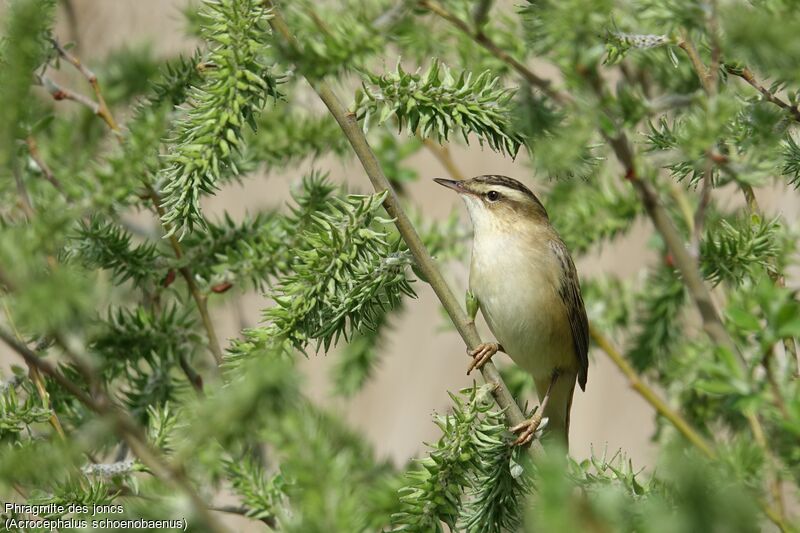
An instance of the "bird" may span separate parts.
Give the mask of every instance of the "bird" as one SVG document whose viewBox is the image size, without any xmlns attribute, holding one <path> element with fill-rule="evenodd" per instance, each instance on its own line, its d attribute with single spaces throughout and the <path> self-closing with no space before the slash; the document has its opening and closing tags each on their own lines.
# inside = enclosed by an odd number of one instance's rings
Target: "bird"
<svg viewBox="0 0 800 533">
<path fill-rule="evenodd" d="M 534 193 L 518 180 L 503 175 L 481 175 L 470 179 L 458 180 L 434 178 L 435 182 L 457 192 L 464 201 L 474 229 L 468 296 L 474 299 L 497 342 L 485 342 L 467 352 L 473 357 L 466 373 L 481 367 L 499 351 L 507 353 L 514 363 L 533 376 L 540 404 L 529 419 L 509 429 L 518 436 L 513 445 L 525 445 L 531 442 L 543 420 L 547 419 L 543 440 L 559 442 L 568 450 L 570 415 L 575 384 L 585 390 L 588 374 L 589 327 L 577 272 L 568 248 L 550 222 L 546 209 Z"/>
</svg>

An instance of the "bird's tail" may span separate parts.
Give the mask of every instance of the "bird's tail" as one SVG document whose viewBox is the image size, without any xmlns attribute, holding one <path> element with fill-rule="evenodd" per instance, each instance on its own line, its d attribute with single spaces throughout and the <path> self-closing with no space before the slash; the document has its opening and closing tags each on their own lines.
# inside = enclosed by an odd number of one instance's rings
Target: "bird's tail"
<svg viewBox="0 0 800 533">
<path fill-rule="evenodd" d="M 550 398 L 543 414 L 549 421 L 544 433 L 544 440 L 551 440 L 560 442 L 568 452 L 569 444 L 569 436 L 570 414 L 577 375 L 565 373 L 561 374 L 553 386 L 550 394 Z M 550 378 L 535 381 L 540 402 L 543 400 L 549 384 Z"/>
</svg>

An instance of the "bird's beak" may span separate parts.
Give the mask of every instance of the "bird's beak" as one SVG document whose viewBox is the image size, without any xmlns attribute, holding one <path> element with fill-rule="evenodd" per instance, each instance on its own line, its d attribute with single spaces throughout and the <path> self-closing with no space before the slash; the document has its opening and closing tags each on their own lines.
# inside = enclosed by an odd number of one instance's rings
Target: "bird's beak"
<svg viewBox="0 0 800 533">
<path fill-rule="evenodd" d="M 442 178 L 434 178 L 435 182 L 441 185 L 454 190 L 460 193 L 464 193 L 468 192 L 463 186 L 463 182 L 458 180 L 454 180 Z"/>
</svg>

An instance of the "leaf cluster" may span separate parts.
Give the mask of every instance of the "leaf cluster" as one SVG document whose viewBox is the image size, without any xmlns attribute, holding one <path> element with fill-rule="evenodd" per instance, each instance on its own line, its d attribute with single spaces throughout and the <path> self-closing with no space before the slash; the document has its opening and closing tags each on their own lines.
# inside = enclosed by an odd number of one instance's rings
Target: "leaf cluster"
<svg viewBox="0 0 800 533">
<path fill-rule="evenodd" d="M 426 72 L 406 73 L 398 63 L 394 72 L 383 75 L 368 75 L 369 81 L 358 94 L 355 104 L 357 116 L 366 129 L 374 116 L 380 125 L 390 118 L 396 120 L 400 131 L 406 126 L 410 133 L 445 142 L 453 131 L 460 131 L 466 143 L 471 132 L 477 136 L 481 145 L 485 142 L 494 150 L 515 156 L 525 140 L 512 126 L 510 103 L 514 92 L 499 85 L 499 80 L 487 71 L 476 76 L 464 70 L 456 77 L 448 67 L 434 60 Z"/>
<path fill-rule="evenodd" d="M 243 129 L 247 123 L 254 129 L 256 116 L 268 99 L 280 97 L 277 88 L 280 79 L 273 76 L 263 58 L 269 13 L 256 0 L 210 0 L 205 3 L 204 16 L 208 19 L 203 26 L 203 37 L 211 47 L 204 61 L 204 74 L 202 83 L 192 87 L 189 96 L 191 107 L 177 126 L 174 135 L 175 151 L 168 156 L 169 167 L 159 175 L 165 183 L 163 205 L 166 211 L 163 222 L 174 226 L 173 231 L 185 232 L 205 222 L 200 213 L 199 199 L 201 194 L 213 192 L 224 173 L 238 174 L 234 157 L 243 147 Z"/>
<path fill-rule="evenodd" d="M 522 466 L 518 463 L 520 455 L 513 451 L 501 413 L 494 411 L 486 386 L 463 390 L 460 395 L 450 395 L 454 405 L 452 413 L 437 418 L 436 423 L 444 433 L 425 459 L 419 460 L 419 469 L 408 473 L 409 485 L 400 490 L 402 510 L 393 516 L 394 531 L 445 531 L 443 523 L 452 530 L 457 527 L 469 531 L 503 531 L 515 528 L 519 523 L 520 502 L 527 492 Z"/>
</svg>

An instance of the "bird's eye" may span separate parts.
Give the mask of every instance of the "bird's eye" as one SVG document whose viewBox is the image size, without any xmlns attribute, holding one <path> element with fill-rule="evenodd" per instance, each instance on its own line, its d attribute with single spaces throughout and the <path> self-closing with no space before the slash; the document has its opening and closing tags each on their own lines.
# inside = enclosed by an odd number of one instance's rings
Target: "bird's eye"
<svg viewBox="0 0 800 533">
<path fill-rule="evenodd" d="M 495 202 L 499 199 L 500 195 L 497 191 L 491 190 L 493 191 L 489 191 L 486 195 L 487 199 L 491 202 Z"/>
</svg>

